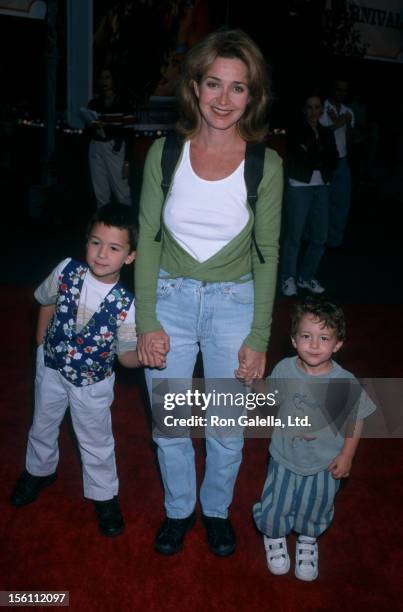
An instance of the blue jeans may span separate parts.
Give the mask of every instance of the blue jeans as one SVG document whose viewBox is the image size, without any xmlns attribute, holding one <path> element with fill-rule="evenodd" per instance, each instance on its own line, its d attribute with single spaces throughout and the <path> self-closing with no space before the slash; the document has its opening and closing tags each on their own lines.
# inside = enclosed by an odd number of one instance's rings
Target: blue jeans
<svg viewBox="0 0 403 612">
<path fill-rule="evenodd" d="M 324 251 L 328 233 L 328 194 L 329 188 L 325 185 L 301 187 L 296 187 L 289 185 L 287 190 L 286 199 L 287 231 L 283 249 L 281 272 L 282 279 L 286 280 L 290 277 L 296 278 L 298 275 L 302 280 L 309 281 L 313 278 L 317 270 Z M 302 237 L 307 223 L 309 223 L 309 243 L 300 267 L 299 275 L 297 272 L 298 256 L 300 250 Z"/>
<path fill-rule="evenodd" d="M 339 161 L 331 183 L 329 197 L 330 201 L 329 214 L 329 230 L 327 242 L 329 246 L 342 246 L 344 239 L 344 234 L 351 202 L 351 174 L 347 158 L 341 158 Z"/>
<path fill-rule="evenodd" d="M 167 366 L 163 369 L 146 369 L 146 379 L 149 393 L 152 401 L 152 379 L 179 379 L 183 389 L 183 379 L 188 379 L 190 388 L 196 358 L 200 347 L 203 357 L 204 375 L 206 379 L 234 379 L 234 371 L 238 366 L 238 351 L 250 331 L 253 318 L 254 289 L 252 277 L 244 278 L 245 282 L 203 282 L 185 278 L 169 279 L 162 270 L 157 289 L 157 317 L 170 339 L 170 350 L 167 356 Z M 153 437 L 158 449 L 158 457 L 165 494 L 165 507 L 168 518 L 185 518 L 191 514 L 196 504 L 196 476 L 193 444 L 190 437 L 178 438 Z M 205 516 L 224 518 L 228 517 L 228 508 L 232 500 L 234 487 L 242 457 L 243 437 L 238 435 L 233 437 L 206 436 L 206 458 L 204 479 L 200 491 L 200 500 Z M 168 380 L 169 391 L 175 390 L 175 381 Z"/>
</svg>

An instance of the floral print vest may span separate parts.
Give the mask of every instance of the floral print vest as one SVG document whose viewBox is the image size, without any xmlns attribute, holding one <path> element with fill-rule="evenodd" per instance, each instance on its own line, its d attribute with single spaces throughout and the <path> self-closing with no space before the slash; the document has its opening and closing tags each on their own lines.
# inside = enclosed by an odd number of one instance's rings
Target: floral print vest
<svg viewBox="0 0 403 612">
<path fill-rule="evenodd" d="M 118 328 L 125 319 L 134 296 L 123 288 L 120 282 L 116 283 L 104 299 L 92 317 L 81 330 L 79 334 L 75 332 L 76 319 L 81 290 L 88 267 L 72 259 L 64 269 L 59 277 L 58 292 L 55 314 L 47 330 L 44 342 L 44 360 L 47 367 L 58 370 L 68 381 L 78 387 L 94 384 L 112 375 L 116 355 L 115 348 Z"/>
</svg>

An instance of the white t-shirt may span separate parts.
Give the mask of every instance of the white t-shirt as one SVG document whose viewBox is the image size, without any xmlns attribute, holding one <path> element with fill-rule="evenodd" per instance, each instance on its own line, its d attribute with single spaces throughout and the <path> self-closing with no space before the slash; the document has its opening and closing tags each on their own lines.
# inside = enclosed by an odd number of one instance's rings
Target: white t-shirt
<svg viewBox="0 0 403 612">
<path fill-rule="evenodd" d="M 219 180 L 211 181 L 200 178 L 194 171 L 191 165 L 189 154 L 190 142 L 186 141 L 184 148 L 182 158 L 174 178 L 173 184 L 164 209 L 164 223 L 178 244 L 199 262 L 204 262 L 219 251 L 242 231 L 249 219 L 249 212 L 247 206 L 247 193 L 244 177 L 244 160 L 231 175 Z"/>
<path fill-rule="evenodd" d="M 92 275 L 90 270 L 88 270 L 83 281 L 77 313 L 75 330 L 78 334 L 86 323 L 90 320 L 114 285 L 100 282 Z M 55 304 L 58 291 L 58 280 L 60 275 L 66 266 L 72 260 L 68 257 L 58 264 L 51 273 L 34 292 L 35 299 L 42 305 L 48 305 Z M 116 343 L 116 350 L 117 354 L 121 354 L 127 351 L 136 349 L 137 343 L 137 339 L 135 323 L 135 308 L 133 302 L 130 306 L 127 317 L 118 328 Z"/>
<path fill-rule="evenodd" d="M 352 116 L 351 127 L 354 127 L 354 113 L 350 108 L 342 104 L 341 105 L 339 111 L 336 108 L 329 100 L 326 100 L 324 104 L 324 110 L 319 120 L 322 125 L 328 127 L 333 125 L 333 122 L 328 113 L 329 110 L 334 111 L 338 117 L 349 112 Z M 334 130 L 333 130 L 339 158 L 344 158 L 347 154 L 347 126 L 345 125 Z"/>
</svg>

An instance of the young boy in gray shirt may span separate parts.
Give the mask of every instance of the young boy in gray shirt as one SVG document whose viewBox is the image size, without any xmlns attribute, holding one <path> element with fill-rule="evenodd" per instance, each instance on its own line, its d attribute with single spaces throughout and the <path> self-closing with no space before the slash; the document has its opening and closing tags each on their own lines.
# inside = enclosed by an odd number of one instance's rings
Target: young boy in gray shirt
<svg viewBox="0 0 403 612">
<path fill-rule="evenodd" d="M 318 550 L 317 539 L 330 525 L 334 512 L 334 498 L 340 486 L 340 479 L 348 477 L 359 441 L 364 418 L 375 410 L 375 406 L 361 388 L 353 375 L 335 362 L 332 357 L 342 346 L 345 336 L 345 323 L 343 310 L 331 303 L 309 297 L 304 303 L 296 305 L 292 317 L 291 340 L 298 355 L 283 360 L 276 365 L 268 382 L 277 392 L 277 404 L 283 427 L 274 428 L 270 448 L 268 473 L 260 501 L 254 505 L 253 514 L 258 529 L 263 532 L 268 568 L 274 574 L 286 574 L 290 567 L 290 559 L 287 551 L 286 536 L 293 530 L 299 534 L 296 550 L 295 574 L 300 580 L 311 581 L 318 577 Z"/>
</svg>

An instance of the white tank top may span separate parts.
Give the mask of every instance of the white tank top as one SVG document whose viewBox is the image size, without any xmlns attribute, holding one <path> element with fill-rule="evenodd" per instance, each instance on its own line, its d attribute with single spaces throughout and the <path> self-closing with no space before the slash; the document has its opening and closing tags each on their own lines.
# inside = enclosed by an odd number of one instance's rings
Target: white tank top
<svg viewBox="0 0 403 612">
<path fill-rule="evenodd" d="M 200 262 L 204 262 L 220 250 L 242 231 L 249 219 L 249 212 L 247 208 L 247 193 L 244 177 L 244 160 L 232 174 L 223 179 L 212 181 L 203 179 L 196 175 L 191 165 L 189 156 L 190 142 L 186 141 L 184 147 L 183 156 L 175 174 L 173 184 L 164 209 L 164 222 L 169 231 L 176 241 L 194 258 Z"/>
</svg>

